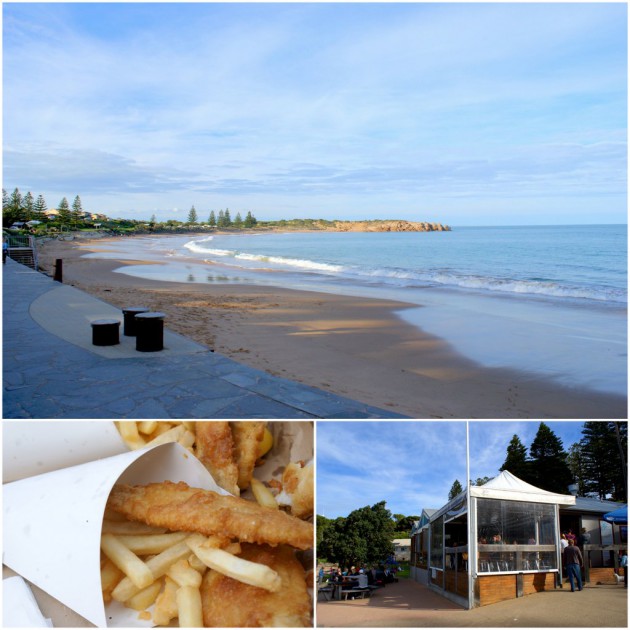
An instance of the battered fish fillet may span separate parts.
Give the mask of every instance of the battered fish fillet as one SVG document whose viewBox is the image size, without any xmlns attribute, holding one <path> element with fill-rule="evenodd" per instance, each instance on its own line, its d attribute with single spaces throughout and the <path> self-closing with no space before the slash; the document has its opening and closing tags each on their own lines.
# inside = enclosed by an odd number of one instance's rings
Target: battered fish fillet
<svg viewBox="0 0 630 630">
<path fill-rule="evenodd" d="M 238 485 L 238 470 L 234 456 L 234 443 L 231 429 L 227 421 L 197 421 L 196 426 L 196 436 L 195 453 L 197 457 L 212 475 L 217 484 L 232 494 L 239 497 L 240 491 Z"/>
<path fill-rule="evenodd" d="M 115 485 L 108 499 L 107 507 L 124 515 L 129 519 L 176 531 L 198 532 L 207 536 L 220 535 L 246 542 L 266 543 L 270 545 L 287 544 L 300 549 L 310 549 L 313 545 L 313 525 L 282 512 L 237 497 L 220 495 L 212 491 L 189 487 L 185 482 L 175 483 L 166 481 L 142 486 Z"/>
<path fill-rule="evenodd" d="M 266 422 L 254 421 L 236 421 L 230 423 L 234 442 L 234 451 L 238 472 L 238 485 L 241 490 L 246 489 L 250 484 L 256 460 L 259 458 L 260 446 L 263 439 Z"/>
<path fill-rule="evenodd" d="M 289 505 L 291 509 L 291 514 L 298 518 L 304 519 L 313 515 L 314 507 L 314 467 L 312 461 L 304 466 L 300 463 L 291 463 L 287 465 L 283 474 L 282 481 L 283 491 L 277 496 L 277 500 L 280 505 Z"/>
<path fill-rule="evenodd" d="M 204 627 L 303 627 L 312 626 L 311 617 L 311 602 L 306 586 L 304 569 L 296 558 L 292 549 L 283 545 L 275 548 L 264 545 L 243 545 L 240 557 L 250 561 L 267 565 L 276 571 L 281 577 L 282 585 L 278 592 L 272 593 L 263 589 L 242 583 L 212 570 L 207 572 L 202 583 L 201 592 L 203 607 Z"/>
</svg>

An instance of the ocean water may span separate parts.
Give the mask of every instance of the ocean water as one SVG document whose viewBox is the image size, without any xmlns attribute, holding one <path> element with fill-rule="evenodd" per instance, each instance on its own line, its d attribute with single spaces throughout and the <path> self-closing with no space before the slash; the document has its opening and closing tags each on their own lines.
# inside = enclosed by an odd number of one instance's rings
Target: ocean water
<svg viewBox="0 0 630 630">
<path fill-rule="evenodd" d="M 522 369 L 570 385 L 626 395 L 627 383 L 627 227 L 619 225 L 585 226 L 493 227 L 454 228 L 451 232 L 415 233 L 265 233 L 204 236 L 147 237 L 115 241 L 112 252 L 92 255 L 148 259 L 165 263 L 161 265 L 136 265 L 119 270 L 125 273 L 158 279 L 193 282 L 250 283 L 395 299 L 422 306 L 401 311 L 401 318 L 449 341 L 460 353 L 486 366 Z"/>
</svg>

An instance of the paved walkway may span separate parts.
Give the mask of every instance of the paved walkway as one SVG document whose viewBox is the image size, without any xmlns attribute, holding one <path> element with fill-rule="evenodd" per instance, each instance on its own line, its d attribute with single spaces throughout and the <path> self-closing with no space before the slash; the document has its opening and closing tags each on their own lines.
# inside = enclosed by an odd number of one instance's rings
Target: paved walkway
<svg viewBox="0 0 630 630">
<path fill-rule="evenodd" d="M 235 362 L 186 338 L 166 330 L 164 340 L 165 350 L 157 353 L 139 353 L 135 351 L 135 340 L 121 335 L 121 345 L 105 348 L 92 346 L 90 321 L 114 316 L 123 321 L 120 310 L 77 289 L 54 282 L 51 278 L 8 259 L 3 269 L 3 365 L 4 375 L 3 418 L 263 418 L 267 419 L 330 418 L 399 418 L 403 416 L 271 375 Z"/>
<path fill-rule="evenodd" d="M 401 579 L 399 583 L 389 585 L 374 592 L 370 598 L 348 601 L 318 602 L 316 612 L 317 627 L 555 627 L 627 627 L 627 590 L 621 585 L 600 586 L 588 585 L 580 592 L 572 593 L 566 585 L 563 589 L 542 592 L 495 604 L 467 610 L 447 600 L 428 588 L 409 579 Z"/>
</svg>

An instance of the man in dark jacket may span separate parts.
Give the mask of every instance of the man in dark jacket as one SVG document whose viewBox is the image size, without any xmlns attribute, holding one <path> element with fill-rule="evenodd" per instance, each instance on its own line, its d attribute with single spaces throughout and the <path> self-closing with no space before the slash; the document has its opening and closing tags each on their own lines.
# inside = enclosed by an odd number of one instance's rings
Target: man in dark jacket
<svg viewBox="0 0 630 630">
<path fill-rule="evenodd" d="M 583 565 L 583 559 L 579 547 L 575 546 L 575 539 L 569 539 L 569 545 L 564 549 L 563 556 L 572 592 L 575 591 L 574 577 L 577 581 L 578 591 L 582 591 L 581 565 Z"/>
</svg>

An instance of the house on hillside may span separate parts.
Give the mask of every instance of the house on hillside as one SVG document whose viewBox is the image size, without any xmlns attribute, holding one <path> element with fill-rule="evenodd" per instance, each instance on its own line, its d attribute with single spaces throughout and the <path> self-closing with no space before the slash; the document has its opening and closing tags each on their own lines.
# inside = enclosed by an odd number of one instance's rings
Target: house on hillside
<svg viewBox="0 0 630 630">
<path fill-rule="evenodd" d="M 559 587 L 562 583 L 562 566 L 560 536 L 564 527 L 571 527 L 577 534 L 583 526 L 592 532 L 590 549 L 586 549 L 592 567 L 610 553 L 614 555 L 625 541 L 626 532 L 618 525 L 612 526 L 612 542 L 595 535 L 603 514 L 618 504 L 595 505 L 591 499 L 580 500 L 570 494 L 557 494 L 536 488 L 505 471 L 482 486 L 471 486 L 438 510 L 426 509 L 412 531 L 411 562 L 411 577 L 468 609 Z M 607 570 L 614 581 L 613 564 Z M 607 524 L 602 531 L 609 532 Z"/>
</svg>

